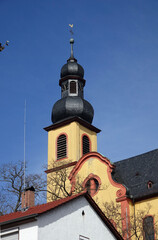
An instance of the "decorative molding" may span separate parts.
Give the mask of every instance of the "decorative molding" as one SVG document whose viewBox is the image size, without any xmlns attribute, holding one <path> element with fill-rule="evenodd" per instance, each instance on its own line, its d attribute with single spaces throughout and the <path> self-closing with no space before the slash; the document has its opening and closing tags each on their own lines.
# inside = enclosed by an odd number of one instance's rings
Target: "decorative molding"
<svg viewBox="0 0 158 240">
<path fill-rule="evenodd" d="M 47 127 L 44 128 L 45 131 L 49 132 L 51 130 L 57 129 L 57 128 L 65 126 L 71 123 L 72 122 L 77 122 L 81 124 L 83 126 L 94 132 L 99 133 L 101 130 L 95 127 L 89 123 L 82 119 L 78 117 L 69 117 L 71 118 L 67 118 L 67 119 L 51 125 Z"/>
<path fill-rule="evenodd" d="M 76 165 L 77 161 L 73 162 L 72 162 L 61 166 L 49 169 L 44 172 L 48 174 L 49 173 L 58 171 L 64 168 L 66 168 Z"/>
<path fill-rule="evenodd" d="M 97 152 L 91 152 L 89 153 L 88 153 L 81 157 L 79 161 L 78 161 L 76 165 L 72 170 L 70 173 L 69 178 L 70 182 L 74 176 L 75 175 L 76 175 L 82 166 L 87 160 L 87 159 L 91 157 L 92 159 L 92 157 L 96 158 L 105 164 L 108 165 L 111 170 L 115 168 L 115 166 L 109 162 L 111 161 L 105 157 L 104 157 L 100 154 Z"/>
<path fill-rule="evenodd" d="M 122 229 L 124 233 L 125 231 L 125 236 L 124 234 L 123 238 L 129 240 L 127 239 L 131 239 L 130 236 L 130 215 L 129 202 L 130 200 L 126 198 L 126 199 L 124 198 L 121 202 L 121 213 L 122 225 Z M 129 231 L 128 232 L 125 230 L 129 229 Z"/>
<path fill-rule="evenodd" d="M 83 137 L 86 136 L 87 136 L 87 137 L 89 141 L 89 151 L 90 153 L 92 149 L 92 145 L 91 140 L 88 134 L 84 133 L 83 133 L 81 137 L 81 147 L 82 145 L 81 153 L 83 157 Z"/>
<path fill-rule="evenodd" d="M 70 183 L 71 181 L 72 187 L 75 183 L 75 177 L 83 165 L 87 160 L 88 159 L 94 157 L 92 158 L 96 158 L 100 161 L 104 163 L 107 167 L 107 174 L 110 182 L 114 187 L 118 188 L 117 192 L 116 193 L 116 200 L 117 202 L 122 201 L 125 197 L 126 199 L 126 190 L 125 186 L 119 183 L 115 182 L 112 178 L 111 174 L 113 170 L 115 167 L 115 165 L 110 162 L 111 161 L 97 152 L 91 152 L 86 154 L 82 157 L 80 159 L 70 173 L 69 177 Z"/>
</svg>

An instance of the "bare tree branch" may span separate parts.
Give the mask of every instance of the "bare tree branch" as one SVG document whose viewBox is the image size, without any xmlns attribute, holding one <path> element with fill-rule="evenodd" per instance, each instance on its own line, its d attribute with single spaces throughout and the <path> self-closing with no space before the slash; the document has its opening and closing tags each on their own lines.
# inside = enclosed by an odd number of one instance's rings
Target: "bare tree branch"
<svg viewBox="0 0 158 240">
<path fill-rule="evenodd" d="M 143 239 L 144 234 L 143 223 L 143 218 L 144 220 L 145 216 L 148 216 L 151 208 L 151 206 L 150 204 L 146 204 L 146 207 L 142 210 L 137 210 L 136 213 L 135 213 L 129 216 L 130 220 L 128 224 L 128 229 L 123 229 L 122 226 L 122 222 L 125 221 L 126 221 L 126 216 L 122 216 L 121 213 L 121 207 L 119 203 L 114 203 L 112 200 L 109 204 L 109 202 L 105 202 L 103 205 L 103 209 L 102 209 L 105 214 L 112 223 L 114 226 L 123 237 L 124 237 L 128 234 L 130 240 L 133 236 L 136 240 Z M 158 225 L 155 221 L 154 225 L 154 229 L 155 233 L 157 233 Z M 150 230 L 148 226 L 149 233 L 151 229 Z M 150 239 L 150 235 L 149 238 L 147 239 Z"/>
<path fill-rule="evenodd" d="M 18 161 L 17 163 L 10 163 L 2 165 L 0 169 L 0 198 L 0 215 L 5 214 L 11 212 L 15 212 L 19 210 L 21 206 L 21 195 L 23 190 L 24 184 L 23 186 L 24 170 L 23 168 L 24 166 L 22 161 Z M 42 174 L 30 174 L 26 176 L 26 181 L 29 185 L 30 186 L 34 186 L 37 202 L 39 199 L 39 203 L 41 203 L 41 197 L 43 200 L 43 195 L 46 190 L 46 181 L 43 176 Z"/>
</svg>

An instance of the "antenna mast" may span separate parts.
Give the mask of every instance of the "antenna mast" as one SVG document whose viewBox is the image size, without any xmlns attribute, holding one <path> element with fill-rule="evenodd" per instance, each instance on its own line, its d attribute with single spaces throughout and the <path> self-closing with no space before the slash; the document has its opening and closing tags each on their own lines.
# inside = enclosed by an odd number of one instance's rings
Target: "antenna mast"
<svg viewBox="0 0 158 240">
<path fill-rule="evenodd" d="M 25 154 L 26 156 L 25 151 L 25 147 L 26 149 L 25 145 L 26 139 L 25 141 L 26 135 L 26 98 L 25 100 L 24 113 L 24 209 L 25 207 L 25 184 L 26 186 L 25 180 L 26 182 L 25 177 L 25 170 L 26 166 L 25 165 L 26 165 Z"/>
</svg>

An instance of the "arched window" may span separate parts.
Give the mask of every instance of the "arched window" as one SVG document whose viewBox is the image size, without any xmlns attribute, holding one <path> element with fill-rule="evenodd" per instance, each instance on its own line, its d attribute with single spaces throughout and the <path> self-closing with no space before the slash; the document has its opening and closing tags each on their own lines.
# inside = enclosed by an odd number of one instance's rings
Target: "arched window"
<svg viewBox="0 0 158 240">
<path fill-rule="evenodd" d="M 57 160 L 67 157 L 67 139 L 65 134 L 63 134 L 59 136 L 57 140 Z"/>
<path fill-rule="evenodd" d="M 147 187 L 148 185 L 148 189 L 152 188 L 153 182 L 149 181 Z"/>
<path fill-rule="evenodd" d="M 97 179 L 93 178 L 91 178 L 86 182 L 85 187 L 85 188 L 90 195 L 93 196 L 97 191 L 99 187 L 99 183 Z"/>
<path fill-rule="evenodd" d="M 88 137 L 89 136 L 84 135 L 82 138 L 82 154 L 84 155 L 89 152 L 90 152 L 90 141 Z"/>
<path fill-rule="evenodd" d="M 88 176 L 84 181 L 82 185 L 84 190 L 86 190 L 92 197 L 98 192 L 101 185 L 101 181 L 99 177 L 100 176 L 95 175 L 92 173 L 88 175 Z"/>
<path fill-rule="evenodd" d="M 154 240 L 154 223 L 153 218 L 152 216 L 148 216 L 144 218 L 143 223 L 144 238 L 144 240 Z"/>
<path fill-rule="evenodd" d="M 70 94 L 76 94 L 77 92 L 76 81 L 71 81 L 70 84 Z"/>
<path fill-rule="evenodd" d="M 86 179 L 84 181 L 82 185 L 84 190 L 86 190 L 92 197 L 98 192 L 101 185 L 101 181 L 99 177 L 100 176 L 95 175 L 92 173 L 90 173 Z"/>
</svg>

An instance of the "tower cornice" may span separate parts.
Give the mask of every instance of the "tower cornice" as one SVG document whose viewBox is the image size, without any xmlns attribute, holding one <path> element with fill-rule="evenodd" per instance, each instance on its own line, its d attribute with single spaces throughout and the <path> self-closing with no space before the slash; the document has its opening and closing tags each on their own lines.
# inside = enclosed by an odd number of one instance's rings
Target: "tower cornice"
<svg viewBox="0 0 158 240">
<path fill-rule="evenodd" d="M 69 79 L 76 79 L 82 81 L 84 85 L 82 86 L 85 86 L 86 80 L 76 75 L 69 75 L 67 76 L 66 76 L 60 79 L 59 82 L 59 86 L 61 86 L 62 82 Z"/>
<path fill-rule="evenodd" d="M 53 130 L 69 124 L 72 122 L 77 122 L 79 123 L 90 130 L 95 132 L 98 133 L 101 131 L 101 130 L 97 128 L 89 123 L 78 117 L 71 117 L 57 123 L 56 123 L 44 128 L 44 131 L 45 129 L 48 133 L 51 130 Z"/>
</svg>

